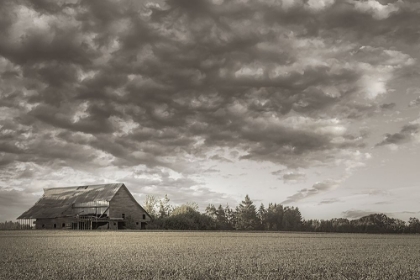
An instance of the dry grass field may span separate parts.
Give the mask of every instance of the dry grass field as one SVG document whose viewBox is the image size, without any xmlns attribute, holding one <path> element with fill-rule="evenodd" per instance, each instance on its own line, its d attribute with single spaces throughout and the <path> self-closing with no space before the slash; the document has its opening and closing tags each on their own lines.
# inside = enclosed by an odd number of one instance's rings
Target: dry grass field
<svg viewBox="0 0 420 280">
<path fill-rule="evenodd" d="M 141 231 L 135 232 L 27 231 L 0 231 L 0 279 L 336 279 L 420 279 L 420 236 L 406 235 L 332 234 L 300 233 L 253 233 L 231 232 L 153 232 Z"/>
</svg>

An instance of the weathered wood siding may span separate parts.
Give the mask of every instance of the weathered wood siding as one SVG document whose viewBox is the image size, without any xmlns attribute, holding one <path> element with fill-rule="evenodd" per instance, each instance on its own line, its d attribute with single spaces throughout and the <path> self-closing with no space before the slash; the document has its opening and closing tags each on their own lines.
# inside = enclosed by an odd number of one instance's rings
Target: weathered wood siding
<svg viewBox="0 0 420 280">
<path fill-rule="evenodd" d="M 94 219 L 90 220 L 85 219 L 69 218 L 57 218 L 53 219 L 37 219 L 35 223 L 35 229 L 44 229 L 71 230 L 69 229 L 78 230 L 87 230 L 94 229 L 103 230 L 110 229 L 114 230 L 118 229 L 118 221 L 101 221 L 99 226 Z"/>
<path fill-rule="evenodd" d="M 118 228 L 118 222 L 116 221 L 110 221 L 109 224 L 109 229 L 113 230 L 117 230 Z"/>
<path fill-rule="evenodd" d="M 141 229 L 141 224 L 151 220 L 144 210 L 135 200 L 124 185 L 119 190 L 114 196 L 110 202 L 109 211 L 109 216 L 112 220 L 112 218 L 123 218 L 123 213 L 126 222 L 128 217 L 131 217 L 134 224 L 137 229 Z"/>
<path fill-rule="evenodd" d="M 55 219 L 37 219 L 35 223 L 36 229 L 71 229 L 71 226 L 72 220 L 71 220 L 64 218 L 57 218 Z M 64 223 L 64 228 L 63 226 Z M 55 224 L 55 228 L 54 226 Z"/>
</svg>

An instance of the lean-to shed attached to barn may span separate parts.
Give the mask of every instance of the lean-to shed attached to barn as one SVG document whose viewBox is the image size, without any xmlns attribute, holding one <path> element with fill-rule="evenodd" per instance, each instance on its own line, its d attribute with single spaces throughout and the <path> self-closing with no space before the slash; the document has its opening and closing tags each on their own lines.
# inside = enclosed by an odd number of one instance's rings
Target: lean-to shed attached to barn
<svg viewBox="0 0 420 280">
<path fill-rule="evenodd" d="M 120 183 L 116 184 L 111 184 L 93 185 L 59 188 L 52 188 L 44 189 L 44 194 L 38 202 L 31 208 L 18 217 L 21 222 L 24 221 L 32 227 L 34 224 L 36 229 L 122 229 L 126 228 L 139 229 L 145 229 L 147 224 L 151 219 L 150 215 L 141 207 L 124 184 Z"/>
</svg>

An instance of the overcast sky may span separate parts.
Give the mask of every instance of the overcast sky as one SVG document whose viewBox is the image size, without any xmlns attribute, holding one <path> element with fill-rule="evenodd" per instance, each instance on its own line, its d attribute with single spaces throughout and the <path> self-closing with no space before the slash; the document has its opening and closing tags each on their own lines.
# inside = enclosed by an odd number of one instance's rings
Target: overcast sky
<svg viewBox="0 0 420 280">
<path fill-rule="evenodd" d="M 158 196 L 168 195 L 172 203 L 197 202 L 203 210 L 208 203 L 236 206 L 247 193 L 256 204 L 274 202 L 289 206 L 298 206 L 304 218 L 358 217 L 372 213 L 384 213 L 397 218 L 420 217 L 420 78 L 420 2 L 416 0 L 176 0 L 160 1 L 4 0 L 0 5 L 0 221 L 14 219 L 39 199 L 45 188 L 115 182 L 124 182 L 142 205 L 147 194 Z"/>
</svg>

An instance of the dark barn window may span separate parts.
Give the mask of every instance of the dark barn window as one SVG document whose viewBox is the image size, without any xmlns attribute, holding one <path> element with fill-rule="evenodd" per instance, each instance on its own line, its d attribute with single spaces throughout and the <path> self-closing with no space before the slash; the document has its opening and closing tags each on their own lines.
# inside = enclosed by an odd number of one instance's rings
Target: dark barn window
<svg viewBox="0 0 420 280">
<path fill-rule="evenodd" d="M 143 214 L 143 219 L 146 219 L 146 214 Z"/>
<path fill-rule="evenodd" d="M 65 223 L 64 224 L 63 222 L 62 227 L 65 227 Z"/>
<path fill-rule="evenodd" d="M 139 222 L 136 222 L 136 225 L 139 225 Z"/>
<path fill-rule="evenodd" d="M 125 214 L 123 212 L 122 216 L 123 220 L 125 218 Z"/>
<path fill-rule="evenodd" d="M 56 228 L 56 224 L 55 223 L 53 227 Z"/>
</svg>

